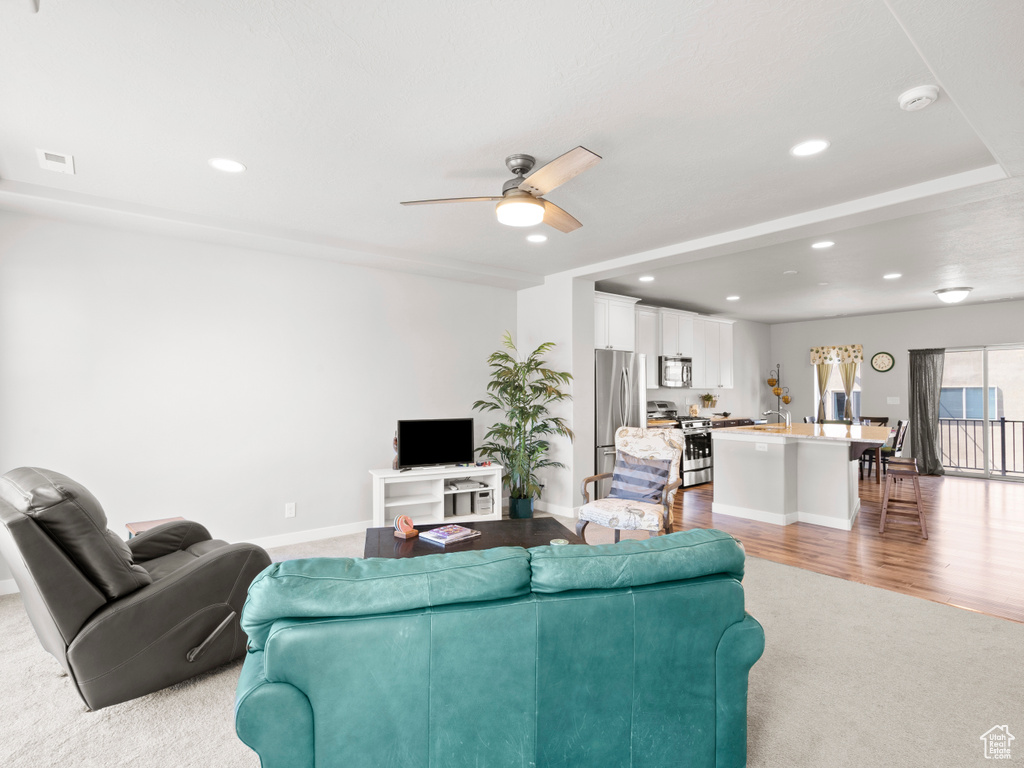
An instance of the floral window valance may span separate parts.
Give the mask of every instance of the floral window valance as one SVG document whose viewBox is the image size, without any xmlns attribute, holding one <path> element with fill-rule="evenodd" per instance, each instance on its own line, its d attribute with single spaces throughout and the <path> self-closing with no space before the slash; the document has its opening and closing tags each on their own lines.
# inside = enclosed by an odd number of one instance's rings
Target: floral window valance
<svg viewBox="0 0 1024 768">
<path fill-rule="evenodd" d="M 863 348 L 859 343 L 852 345 L 847 345 L 812 347 L 810 351 L 810 364 L 815 365 L 826 363 L 834 364 L 843 363 L 861 363 L 863 359 Z"/>
</svg>

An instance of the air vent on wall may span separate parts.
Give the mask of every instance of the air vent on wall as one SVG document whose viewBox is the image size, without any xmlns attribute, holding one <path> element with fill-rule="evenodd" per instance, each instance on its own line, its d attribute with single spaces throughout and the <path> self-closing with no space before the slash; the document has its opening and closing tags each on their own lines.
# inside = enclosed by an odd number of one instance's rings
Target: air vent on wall
<svg viewBox="0 0 1024 768">
<path fill-rule="evenodd" d="M 40 166 L 43 169 L 72 175 L 75 173 L 73 155 L 58 153 L 37 149 L 37 154 Z"/>
</svg>

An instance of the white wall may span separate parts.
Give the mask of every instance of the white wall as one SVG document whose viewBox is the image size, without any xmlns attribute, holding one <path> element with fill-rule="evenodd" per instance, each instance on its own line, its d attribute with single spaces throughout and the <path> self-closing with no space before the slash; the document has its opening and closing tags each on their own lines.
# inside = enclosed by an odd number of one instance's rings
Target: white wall
<svg viewBox="0 0 1024 768">
<path fill-rule="evenodd" d="M 783 381 L 795 396 L 792 405 L 794 419 L 816 414 L 813 374 L 808 355 L 812 346 L 850 344 L 863 344 L 865 363 L 862 367 L 861 413 L 872 416 L 888 416 L 890 426 L 894 426 L 897 419 L 909 417 L 908 400 L 909 349 L 942 348 L 1024 342 L 1024 301 L 939 307 L 928 310 L 771 325 L 771 346 L 773 359 L 781 363 Z M 890 352 L 895 358 L 895 365 L 888 373 L 878 373 L 870 365 L 870 357 L 880 351 Z M 887 397 L 899 397 L 899 405 L 887 405 Z"/>
<path fill-rule="evenodd" d="M 516 295 L 508 290 L 0 213 L 0 471 L 33 464 L 65 473 L 86 485 L 104 504 L 112 530 L 124 534 L 124 522 L 181 515 L 204 522 L 216 538 L 248 540 L 344 525 L 357 527 L 371 518 L 370 468 L 391 466 L 394 425 L 401 418 L 476 417 L 479 443 L 485 420 L 470 407 L 484 393 L 488 373 L 486 358 L 516 321 Z M 284 519 L 284 503 L 297 502 L 297 517 Z M 0 580 L 10 576 L 0 563 Z"/>
<path fill-rule="evenodd" d="M 544 342 L 553 342 L 557 345 L 545 359 L 557 370 L 571 372 L 574 378 L 571 388 L 572 400 L 552 409 L 552 413 L 566 419 L 576 435 L 571 445 L 565 438 L 553 438 L 550 457 L 565 464 L 565 469 L 551 469 L 541 473 L 546 487 L 537 508 L 570 517 L 582 502 L 578 489 L 583 478 L 592 474 L 594 459 L 594 337 L 593 281 L 558 275 L 547 278 L 544 285 L 519 291 L 517 319 L 518 328 L 516 337 L 520 350 L 528 353 Z"/>
</svg>

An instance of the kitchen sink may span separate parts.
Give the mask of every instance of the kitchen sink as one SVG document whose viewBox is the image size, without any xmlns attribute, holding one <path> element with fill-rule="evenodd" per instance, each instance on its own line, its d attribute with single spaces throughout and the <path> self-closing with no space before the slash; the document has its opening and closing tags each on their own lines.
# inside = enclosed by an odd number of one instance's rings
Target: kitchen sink
<svg viewBox="0 0 1024 768">
<path fill-rule="evenodd" d="M 764 424 L 760 425 L 754 425 L 751 427 L 752 429 L 769 431 L 785 431 L 789 428 L 782 424 Z"/>
</svg>

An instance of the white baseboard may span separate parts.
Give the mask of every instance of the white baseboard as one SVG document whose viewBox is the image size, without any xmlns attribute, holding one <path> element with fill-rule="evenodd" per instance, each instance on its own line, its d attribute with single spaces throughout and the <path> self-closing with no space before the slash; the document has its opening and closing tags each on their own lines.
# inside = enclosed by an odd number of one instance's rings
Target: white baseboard
<svg viewBox="0 0 1024 768">
<path fill-rule="evenodd" d="M 796 522 L 803 522 L 847 531 L 851 530 L 860 508 L 860 502 L 858 498 L 852 517 L 847 520 L 834 517 L 802 512 L 780 513 L 775 513 L 712 502 L 712 513 L 769 523 L 782 526 L 788 525 Z"/>
<path fill-rule="evenodd" d="M 0 595 L 13 594 L 19 593 L 19 590 L 15 581 L 13 578 L 9 579 L 0 580 Z"/>
<path fill-rule="evenodd" d="M 852 530 L 853 524 L 859 512 L 860 506 L 860 500 L 858 499 L 856 505 L 850 518 L 846 520 L 834 517 L 800 512 L 798 516 L 799 521 L 848 531 Z"/>
<path fill-rule="evenodd" d="M 712 514 L 718 514 L 769 523 L 783 526 L 798 522 L 798 513 L 776 513 L 713 502 L 712 507 Z"/>
<path fill-rule="evenodd" d="M 258 538 L 244 538 L 243 540 L 266 549 L 302 543 L 364 532 L 368 528 L 373 526 L 372 519 L 357 522 L 301 531 Z"/>
<path fill-rule="evenodd" d="M 537 501 L 534 508 L 538 511 L 553 515 L 575 519 L 577 518 L 577 514 L 578 508 L 555 505 L 541 501 Z"/>
</svg>

